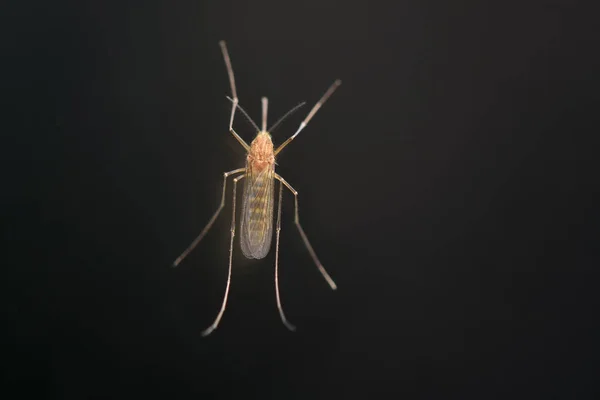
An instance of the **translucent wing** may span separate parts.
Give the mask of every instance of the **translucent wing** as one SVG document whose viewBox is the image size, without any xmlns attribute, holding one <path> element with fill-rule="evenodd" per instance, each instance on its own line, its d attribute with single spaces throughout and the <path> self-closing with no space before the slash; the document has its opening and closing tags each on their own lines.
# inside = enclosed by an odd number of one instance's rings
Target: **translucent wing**
<svg viewBox="0 0 600 400">
<path fill-rule="evenodd" d="M 248 258 L 260 259 L 265 257 L 269 251 L 272 239 L 273 227 L 274 177 L 274 166 L 269 166 L 259 171 L 248 166 L 245 182 L 242 211 L 240 227 L 241 232 L 240 237 L 242 252 Z"/>
</svg>

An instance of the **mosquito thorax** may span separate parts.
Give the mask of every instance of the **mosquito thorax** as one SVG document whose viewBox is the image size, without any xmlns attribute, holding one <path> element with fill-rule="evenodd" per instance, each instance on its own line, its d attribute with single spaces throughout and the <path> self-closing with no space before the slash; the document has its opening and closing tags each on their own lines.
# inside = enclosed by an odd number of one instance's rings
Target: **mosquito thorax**
<svg viewBox="0 0 600 400">
<path fill-rule="evenodd" d="M 258 172 L 269 166 L 273 165 L 275 161 L 273 144 L 269 132 L 265 131 L 260 131 L 251 143 L 247 158 L 247 161 L 249 165 Z"/>
</svg>

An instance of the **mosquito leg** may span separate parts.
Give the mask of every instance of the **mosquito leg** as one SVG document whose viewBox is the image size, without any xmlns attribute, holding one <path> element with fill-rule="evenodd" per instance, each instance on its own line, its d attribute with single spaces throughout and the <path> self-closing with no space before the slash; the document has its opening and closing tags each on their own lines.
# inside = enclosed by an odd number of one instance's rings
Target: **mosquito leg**
<svg viewBox="0 0 600 400">
<path fill-rule="evenodd" d="M 237 134 L 233 128 L 232 129 L 231 127 L 230 132 L 238 141 L 245 149 L 248 153 L 250 150 L 250 146 Z"/>
<path fill-rule="evenodd" d="M 282 191 L 283 185 L 280 181 L 279 187 L 280 186 L 279 194 L 278 209 L 276 231 L 276 241 L 275 264 L 275 286 L 277 305 L 279 313 L 283 323 L 289 330 L 294 331 L 296 330 L 296 327 L 287 320 L 284 313 L 282 309 L 279 291 L 278 270 L 279 243 L 279 241 L 281 226 L 280 219 L 281 221 L 282 195 Z"/>
<path fill-rule="evenodd" d="M 173 267 L 177 267 L 180 263 L 198 244 L 203 238 L 212 226 L 216 220 L 221 211 L 224 206 L 225 202 L 226 182 L 228 177 L 233 174 L 244 172 L 246 168 L 239 168 L 234 170 L 224 173 L 222 193 L 221 203 L 216 211 L 200 234 L 199 234 L 185 251 L 176 259 L 172 265 Z"/>
<path fill-rule="evenodd" d="M 234 74 L 230 58 L 225 41 L 221 40 L 219 43 L 225 62 L 230 84 L 232 95 L 232 100 L 233 104 L 231 113 L 230 118 L 229 129 L 231 130 L 233 125 L 233 121 L 235 113 L 239 100 L 237 96 Z"/>
<path fill-rule="evenodd" d="M 274 155 L 276 155 L 296 137 L 307 125 L 321 107 L 333 93 L 341 84 L 341 80 L 337 79 L 328 89 L 318 102 L 313 107 L 309 113 L 301 123 L 299 127 L 296 132 L 275 150 Z M 287 185 L 289 189 L 289 185 Z"/>
<path fill-rule="evenodd" d="M 236 190 L 238 181 L 244 178 L 245 174 L 237 177 L 233 179 L 233 197 L 231 233 L 229 255 L 229 259 L 228 274 L 227 283 L 223 300 L 221 308 L 213 324 L 203 331 L 202 334 L 203 337 L 207 336 L 215 329 L 216 329 L 220 321 L 225 310 L 230 286 L 232 265 L 233 245 L 235 234 L 236 196 Z"/>
<path fill-rule="evenodd" d="M 239 101 L 237 95 L 234 74 L 231 62 L 227 48 L 224 40 L 219 42 L 223 56 L 225 62 L 230 84 L 232 95 L 232 109 L 230 117 L 229 128 L 230 133 L 238 140 L 247 151 L 249 150 L 249 146 L 247 144 L 233 129 L 233 122 L 235 114 Z"/>
<path fill-rule="evenodd" d="M 332 289 L 336 291 L 337 286 L 325 269 L 319 260 L 308 239 L 299 221 L 298 204 L 298 192 L 278 174 L 275 174 L 275 178 L 279 180 L 283 184 L 294 194 L 295 198 L 295 217 L 294 221 L 305 244 L 313 260 L 321 273 Z"/>
</svg>

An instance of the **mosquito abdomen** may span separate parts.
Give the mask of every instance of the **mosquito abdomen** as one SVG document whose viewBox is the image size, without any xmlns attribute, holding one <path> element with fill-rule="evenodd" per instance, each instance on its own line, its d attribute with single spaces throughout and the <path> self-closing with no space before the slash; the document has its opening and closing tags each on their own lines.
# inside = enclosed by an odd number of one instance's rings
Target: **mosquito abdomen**
<svg viewBox="0 0 600 400">
<path fill-rule="evenodd" d="M 269 251 L 272 239 L 273 225 L 274 171 L 272 166 L 257 172 L 248 167 L 251 172 L 247 174 L 245 185 L 240 228 L 240 240 L 242 251 L 247 258 L 251 258 L 260 259 L 265 257 Z"/>
</svg>

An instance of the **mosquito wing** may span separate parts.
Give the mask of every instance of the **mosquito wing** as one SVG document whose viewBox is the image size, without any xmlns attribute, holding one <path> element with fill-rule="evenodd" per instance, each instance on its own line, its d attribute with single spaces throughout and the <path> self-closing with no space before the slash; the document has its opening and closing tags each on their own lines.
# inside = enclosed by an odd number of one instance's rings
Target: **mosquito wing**
<svg viewBox="0 0 600 400">
<path fill-rule="evenodd" d="M 268 254 L 272 240 L 273 226 L 274 182 L 274 166 L 269 166 L 259 171 L 248 166 L 244 190 L 242 211 L 240 229 L 241 233 L 240 237 L 242 253 L 248 258 L 261 259 Z"/>
</svg>

